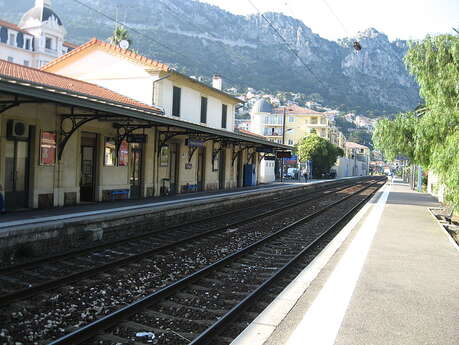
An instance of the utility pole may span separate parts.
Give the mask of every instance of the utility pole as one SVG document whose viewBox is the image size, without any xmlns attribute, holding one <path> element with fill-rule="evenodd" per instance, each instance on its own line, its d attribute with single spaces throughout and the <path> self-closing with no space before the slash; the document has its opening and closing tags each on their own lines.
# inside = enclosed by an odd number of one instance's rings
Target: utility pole
<svg viewBox="0 0 459 345">
<path fill-rule="evenodd" d="M 282 134 L 282 143 L 284 146 L 285 142 L 285 136 L 286 118 L 286 108 L 284 105 L 283 112 L 283 124 L 282 129 L 283 127 Z M 283 182 L 283 175 L 284 163 L 284 159 L 282 156 L 281 161 L 281 182 Z"/>
</svg>

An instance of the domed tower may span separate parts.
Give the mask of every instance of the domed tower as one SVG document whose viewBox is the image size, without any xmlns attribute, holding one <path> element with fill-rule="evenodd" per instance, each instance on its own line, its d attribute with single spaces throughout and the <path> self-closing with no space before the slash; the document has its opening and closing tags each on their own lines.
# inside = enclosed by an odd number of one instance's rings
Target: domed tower
<svg viewBox="0 0 459 345">
<path fill-rule="evenodd" d="M 265 132 L 266 116 L 272 115 L 273 109 L 272 104 L 268 102 L 265 98 L 263 98 L 256 101 L 253 106 L 251 112 L 251 116 L 250 131 L 254 133 L 262 135 L 267 135 L 263 132 Z"/>
<path fill-rule="evenodd" d="M 58 15 L 54 11 L 51 6 L 51 0 L 35 0 L 35 6 L 24 14 L 20 21 L 19 26 L 34 36 L 33 49 L 36 54 L 35 66 L 40 67 L 52 60 L 62 55 L 68 51 L 64 45 L 64 38 L 66 34 L 66 31 L 62 22 Z"/>
</svg>

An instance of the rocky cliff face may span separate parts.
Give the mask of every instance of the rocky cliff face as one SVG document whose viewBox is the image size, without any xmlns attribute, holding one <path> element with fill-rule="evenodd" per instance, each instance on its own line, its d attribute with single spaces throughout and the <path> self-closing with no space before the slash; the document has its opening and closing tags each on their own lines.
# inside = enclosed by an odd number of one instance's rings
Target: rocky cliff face
<svg viewBox="0 0 459 345">
<path fill-rule="evenodd" d="M 148 56 L 171 64 L 187 74 L 210 77 L 214 73 L 221 73 L 226 81 L 225 86 L 252 87 L 265 90 L 299 92 L 322 99 L 323 104 L 376 115 L 413 109 L 419 102 L 417 86 L 406 70 L 402 59 L 408 47 L 405 41 L 390 42 L 386 36 L 372 28 L 360 33 L 358 38 L 363 48 L 359 53 L 351 48 L 352 39 L 343 39 L 335 42 L 324 39 L 314 33 L 299 20 L 277 13 L 267 13 L 266 16 L 289 43 L 307 67 L 289 51 L 289 47 L 280 39 L 260 16 L 240 16 L 232 14 L 213 6 L 192 0 L 141 0 L 129 1 L 129 8 L 124 0 L 81 0 L 114 17 L 118 6 L 118 18 L 142 33 L 143 37 L 131 31 L 135 49 Z M 81 44 L 93 36 L 104 39 L 111 35 L 114 24 L 101 15 L 90 11 L 75 2 L 67 0 L 53 0 L 53 7 L 61 17 L 68 31 L 68 40 Z M 32 6 L 32 0 L 0 0 L 0 12 L 3 19 L 17 23 L 22 13 Z"/>
</svg>

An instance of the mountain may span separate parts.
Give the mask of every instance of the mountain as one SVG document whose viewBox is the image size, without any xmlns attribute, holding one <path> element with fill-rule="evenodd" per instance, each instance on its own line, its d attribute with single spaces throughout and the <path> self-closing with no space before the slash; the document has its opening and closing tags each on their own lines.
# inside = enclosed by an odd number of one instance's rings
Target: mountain
<svg viewBox="0 0 459 345">
<path fill-rule="evenodd" d="M 349 38 L 342 39 L 336 42 L 325 39 L 314 33 L 302 21 L 277 13 L 265 13 L 266 17 L 287 42 L 280 39 L 266 21 L 259 15 L 243 16 L 235 15 L 214 6 L 193 0 L 132 0 L 127 7 L 125 0 L 53 0 L 52 5 L 61 18 L 68 32 L 67 39 L 75 43 L 83 43 L 92 37 L 105 39 L 111 35 L 115 24 L 102 14 L 118 18 L 131 28 L 130 34 L 134 42 L 133 48 L 142 54 L 172 65 L 185 74 L 204 76 L 209 80 L 212 74 L 217 73 L 223 75 L 225 86 L 248 87 L 270 91 L 282 91 L 299 92 L 325 105 L 372 116 L 409 110 L 417 106 L 420 102 L 417 85 L 404 66 L 403 58 L 407 50 L 407 42 L 400 40 L 390 42 L 385 34 L 372 28 L 360 33 L 358 39 L 363 49 L 358 52 L 351 47 L 354 40 Z M 23 13 L 31 7 L 33 0 L 0 0 L 1 19 L 17 23 Z M 79 1 L 98 9 L 98 13 L 82 6 Z"/>
</svg>

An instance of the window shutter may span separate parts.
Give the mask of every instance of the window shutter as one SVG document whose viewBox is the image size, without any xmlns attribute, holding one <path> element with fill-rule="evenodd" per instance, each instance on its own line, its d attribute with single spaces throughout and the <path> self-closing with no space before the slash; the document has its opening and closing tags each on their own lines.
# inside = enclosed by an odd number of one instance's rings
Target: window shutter
<svg viewBox="0 0 459 345">
<path fill-rule="evenodd" d="M 222 107 L 222 128 L 227 128 L 227 105 L 223 104 Z"/>
<path fill-rule="evenodd" d="M 201 97 L 201 117 L 200 122 L 203 123 L 207 123 L 207 105 L 208 99 L 205 97 Z"/>
<path fill-rule="evenodd" d="M 173 100 L 172 115 L 178 117 L 180 117 L 180 112 L 181 94 L 181 88 L 173 86 Z"/>
</svg>

